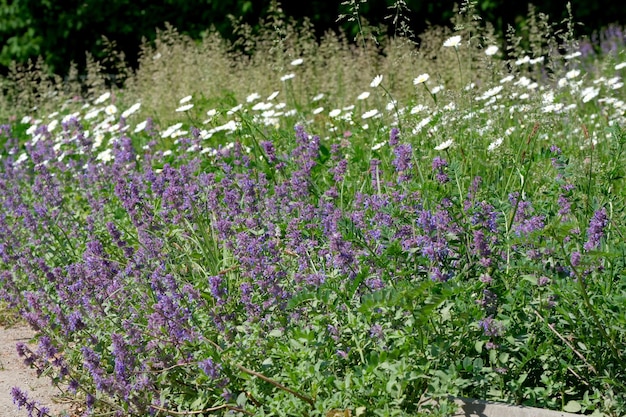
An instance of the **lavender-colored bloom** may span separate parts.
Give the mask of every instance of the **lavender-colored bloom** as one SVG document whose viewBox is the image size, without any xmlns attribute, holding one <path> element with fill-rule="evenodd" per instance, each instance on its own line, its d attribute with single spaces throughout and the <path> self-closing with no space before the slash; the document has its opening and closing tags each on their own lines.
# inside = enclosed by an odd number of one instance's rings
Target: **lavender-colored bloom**
<svg viewBox="0 0 626 417">
<path fill-rule="evenodd" d="M 390 147 L 394 148 L 395 147 L 398 145 L 399 137 L 400 132 L 398 128 L 394 127 L 395 128 L 392 128 L 390 133 L 389 142 Z"/>
<path fill-rule="evenodd" d="M 581 253 L 577 251 L 573 251 L 570 257 L 570 261 L 573 267 L 577 267 L 580 263 L 581 259 Z"/>
<path fill-rule="evenodd" d="M 504 326 L 500 321 L 494 320 L 492 316 L 488 316 L 488 317 L 478 322 L 479 326 L 483 329 L 483 333 L 487 336 L 497 337 L 503 335 L 505 330 Z"/>
<path fill-rule="evenodd" d="M 202 371 L 213 380 L 217 380 L 220 377 L 221 365 L 216 363 L 210 358 L 209 358 L 197 363 Z"/>
<path fill-rule="evenodd" d="M 399 173 L 398 180 L 400 182 L 406 181 L 411 178 L 411 170 L 413 166 L 412 161 L 412 148 L 410 144 L 398 144 L 394 149 L 395 159 L 391 162 L 395 168 L 397 173 Z"/>
<path fill-rule="evenodd" d="M 590 251 L 597 248 L 599 245 L 601 240 L 604 235 L 604 229 L 609 225 L 609 220 L 607 215 L 606 208 L 603 207 L 595 212 L 590 222 L 589 226 L 587 230 L 587 240 L 583 246 L 586 251 Z"/>
</svg>

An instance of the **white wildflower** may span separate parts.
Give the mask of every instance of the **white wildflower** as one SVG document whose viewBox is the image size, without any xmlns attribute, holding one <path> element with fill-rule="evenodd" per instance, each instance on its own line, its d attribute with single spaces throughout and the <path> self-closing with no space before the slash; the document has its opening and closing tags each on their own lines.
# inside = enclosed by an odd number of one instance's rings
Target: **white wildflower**
<svg viewBox="0 0 626 417">
<path fill-rule="evenodd" d="M 303 63 L 303 59 L 301 58 L 299 58 L 292 61 L 291 61 L 290 65 L 294 66 L 298 66 L 302 64 Z"/>
<path fill-rule="evenodd" d="M 579 57 L 583 54 L 579 51 L 577 51 L 570 54 L 564 56 L 565 61 L 566 60 L 570 60 L 577 57 Z"/>
<path fill-rule="evenodd" d="M 335 118 L 341 114 L 341 110 L 339 109 L 334 109 L 329 112 L 329 117 L 334 118 Z"/>
<path fill-rule="evenodd" d="M 443 46 L 446 47 L 452 47 L 456 48 L 457 47 L 461 44 L 462 38 L 460 35 L 456 35 L 449 38 L 444 42 Z"/>
<path fill-rule="evenodd" d="M 141 103 L 138 102 L 138 103 L 133 104 L 133 105 L 122 113 L 122 117 L 127 118 L 131 115 L 135 113 L 140 109 Z"/>
<path fill-rule="evenodd" d="M 372 109 L 362 114 L 361 118 L 363 119 L 367 119 L 375 116 L 379 113 L 377 109 Z"/>
<path fill-rule="evenodd" d="M 491 45 L 485 49 L 485 54 L 488 56 L 492 56 L 496 54 L 498 52 L 499 48 L 499 47 L 495 45 Z"/>
<path fill-rule="evenodd" d="M 105 92 L 94 101 L 94 104 L 100 104 L 106 101 L 111 95 L 111 93 L 109 92 Z"/>
<path fill-rule="evenodd" d="M 315 109 L 314 109 L 312 113 L 315 115 L 319 114 L 324 111 L 324 108 L 323 107 L 319 107 Z"/>
<path fill-rule="evenodd" d="M 498 138 L 488 146 L 488 151 L 492 151 L 496 149 L 501 146 L 503 142 L 503 138 Z"/>
<path fill-rule="evenodd" d="M 620 70 L 624 68 L 626 68 L 626 62 L 621 62 L 623 63 L 620 63 L 616 65 L 615 65 L 614 69 L 616 70 Z"/>
<path fill-rule="evenodd" d="M 287 74 L 281 77 L 280 80 L 284 82 L 295 77 L 295 74 L 293 73 L 289 73 L 291 74 Z"/>
<path fill-rule="evenodd" d="M 373 80 L 370 84 L 370 87 L 374 88 L 378 87 L 381 83 L 383 79 L 383 75 L 376 75 Z"/>
<path fill-rule="evenodd" d="M 362 93 L 357 97 L 357 100 L 363 100 L 367 99 L 370 95 L 370 92 L 366 91 Z"/>
<path fill-rule="evenodd" d="M 318 94 L 312 98 L 312 100 L 313 102 L 321 100 L 324 96 L 324 95 L 325 94 L 321 93 L 319 94 Z"/>
<path fill-rule="evenodd" d="M 191 97 L 193 96 L 189 95 L 187 96 L 186 96 L 179 100 L 179 104 L 183 104 L 188 102 L 193 98 Z"/>
<path fill-rule="evenodd" d="M 189 110 L 194 107 L 194 104 L 192 103 L 188 104 L 186 104 L 177 108 L 176 111 L 177 112 L 184 112 Z"/>
<path fill-rule="evenodd" d="M 145 129 L 147 125 L 147 120 L 145 120 L 137 124 L 137 125 L 134 130 L 134 133 L 137 133 Z"/>
<path fill-rule="evenodd" d="M 257 100 L 261 97 L 257 92 L 251 94 L 246 97 L 246 102 L 250 103 Z"/>
<path fill-rule="evenodd" d="M 565 74 L 565 75 L 567 79 L 572 79 L 578 77 L 580 74 L 580 70 L 574 69 L 569 71 Z"/>
<path fill-rule="evenodd" d="M 111 104 L 105 108 L 105 113 L 110 116 L 111 116 L 117 113 L 117 108 L 115 105 Z"/>
<path fill-rule="evenodd" d="M 434 148 L 434 149 L 439 151 L 447 149 L 452 146 L 454 142 L 453 139 L 450 139 L 443 142 Z"/>
<path fill-rule="evenodd" d="M 420 75 L 413 80 L 413 84 L 416 85 L 417 85 L 421 84 L 425 82 L 430 78 L 429 74 L 425 73 Z"/>
<path fill-rule="evenodd" d="M 266 100 L 269 101 L 273 100 L 275 98 L 279 95 L 279 91 L 275 91 L 269 96 L 268 96 Z"/>
</svg>

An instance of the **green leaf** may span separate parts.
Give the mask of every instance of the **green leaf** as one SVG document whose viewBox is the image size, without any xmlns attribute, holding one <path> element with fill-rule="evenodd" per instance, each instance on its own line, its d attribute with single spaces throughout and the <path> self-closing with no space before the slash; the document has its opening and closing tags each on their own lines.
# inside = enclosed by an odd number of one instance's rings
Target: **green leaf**
<svg viewBox="0 0 626 417">
<path fill-rule="evenodd" d="M 579 412 L 582 408 L 582 407 L 577 401 L 571 400 L 563 407 L 563 411 L 575 413 Z"/>
</svg>

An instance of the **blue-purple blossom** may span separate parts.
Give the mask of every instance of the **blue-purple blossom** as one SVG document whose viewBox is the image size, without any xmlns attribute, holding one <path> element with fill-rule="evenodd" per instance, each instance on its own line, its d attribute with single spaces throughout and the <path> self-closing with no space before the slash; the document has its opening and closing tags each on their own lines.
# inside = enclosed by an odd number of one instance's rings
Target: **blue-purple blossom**
<svg viewBox="0 0 626 417">
<path fill-rule="evenodd" d="M 587 231 L 587 240 L 583 246 L 586 251 L 590 251 L 594 249 L 597 249 L 604 234 L 605 228 L 609 225 L 609 220 L 607 215 L 606 208 L 603 207 L 595 212 L 589 224 Z"/>
</svg>

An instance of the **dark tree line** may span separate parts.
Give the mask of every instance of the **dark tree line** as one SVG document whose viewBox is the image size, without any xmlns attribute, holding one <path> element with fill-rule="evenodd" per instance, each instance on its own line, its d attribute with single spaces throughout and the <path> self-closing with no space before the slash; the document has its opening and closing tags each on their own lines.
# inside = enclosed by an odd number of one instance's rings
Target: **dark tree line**
<svg viewBox="0 0 626 417">
<path fill-rule="evenodd" d="M 135 62 L 142 39 L 154 40 L 156 28 L 164 28 L 166 22 L 194 38 L 199 38 L 203 32 L 213 28 L 226 38 L 233 38 L 232 15 L 253 26 L 268 12 L 271 0 L 25 0 L 0 0 L 0 71 L 5 73 L 11 61 L 23 62 L 41 55 L 53 71 L 62 74 L 66 72 L 72 60 L 80 66 L 85 60 L 85 52 L 89 52 L 97 58 L 101 58 L 105 50 L 102 35 L 115 42 L 132 66 Z M 356 32 L 355 22 L 347 18 L 338 20 L 339 15 L 350 16 L 350 9 L 339 0 L 282 0 L 282 9 L 286 15 L 300 22 L 305 16 L 311 20 L 318 35 L 330 29 L 334 30 L 343 29 L 350 35 Z M 607 25 L 626 21 L 626 9 L 618 2 L 591 0 L 571 0 L 575 20 L 584 23 L 577 28 L 579 35 L 587 35 Z M 406 0 L 401 2 L 407 7 L 400 11 L 410 24 L 410 29 L 418 35 L 430 24 L 448 24 L 453 12 L 454 0 Z M 522 26 L 528 10 L 528 2 L 505 0 L 482 0 L 477 3 L 477 10 L 484 20 L 492 22 L 500 33 L 509 25 Z M 393 22 L 395 0 L 352 0 L 359 8 L 359 15 L 371 25 L 386 27 L 390 34 L 399 28 Z M 536 4 L 538 11 L 547 13 L 555 23 L 566 17 L 565 1 L 559 0 L 543 0 Z"/>
</svg>

